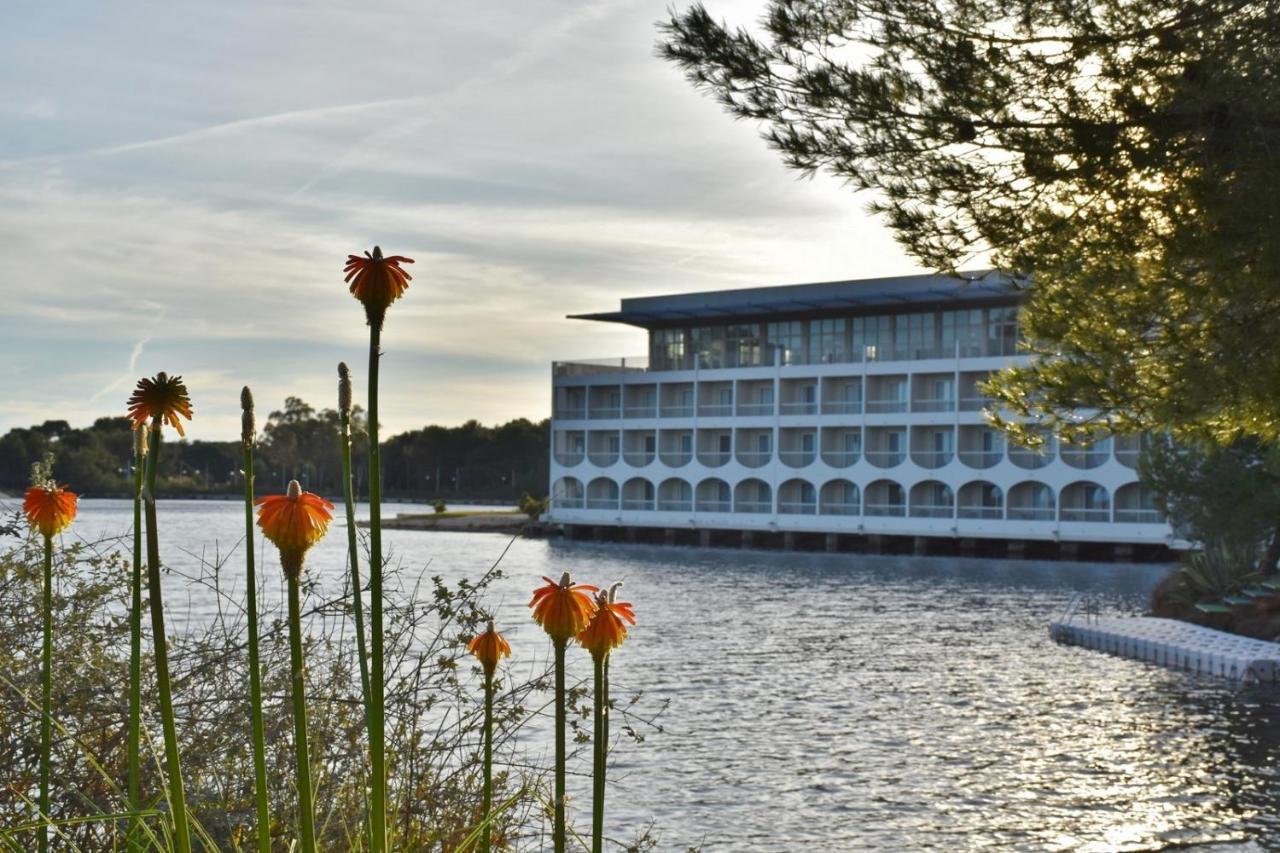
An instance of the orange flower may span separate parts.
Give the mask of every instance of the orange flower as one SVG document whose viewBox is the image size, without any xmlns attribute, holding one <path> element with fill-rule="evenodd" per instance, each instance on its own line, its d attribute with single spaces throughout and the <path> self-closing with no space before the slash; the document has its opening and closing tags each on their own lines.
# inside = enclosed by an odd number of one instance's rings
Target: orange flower
<svg viewBox="0 0 1280 853">
<path fill-rule="evenodd" d="M 573 584 L 569 573 L 565 572 L 558 584 L 548 577 L 543 577 L 546 585 L 535 590 L 528 606 L 533 608 L 533 617 L 555 642 L 566 642 L 585 628 L 589 623 L 596 609 L 596 602 L 588 592 L 596 592 L 599 588 L 591 585 Z"/>
<path fill-rule="evenodd" d="M 468 643 L 467 650 L 479 660 L 487 677 L 492 678 L 500 659 L 511 655 L 511 648 L 507 640 L 495 630 L 494 623 L 490 621 L 485 632 L 476 636 Z"/>
<path fill-rule="evenodd" d="M 67 528 L 75 518 L 77 507 L 77 494 L 51 483 L 45 486 L 31 486 L 24 495 L 23 510 L 32 529 L 37 530 L 46 538 L 50 539 Z"/>
<path fill-rule="evenodd" d="M 264 533 L 279 549 L 282 565 L 289 577 L 295 580 L 299 577 L 307 550 L 324 536 L 332 519 L 333 504 L 318 495 L 303 491 L 296 480 L 290 482 L 286 494 L 265 496 L 256 502 L 259 508 L 258 524 Z"/>
<path fill-rule="evenodd" d="M 350 292 L 364 305 L 369 324 L 380 329 L 387 307 L 402 295 L 412 277 L 400 267 L 401 263 L 412 264 L 414 259 L 403 256 L 383 256 L 380 247 L 376 246 L 371 254 L 367 250 L 363 258 L 357 255 L 349 255 L 344 270 L 346 282 L 350 283 Z"/>
<path fill-rule="evenodd" d="M 173 426 L 181 437 L 186 435 L 178 418 L 179 414 L 189 420 L 193 417 L 187 389 L 180 376 L 168 377 L 166 373 L 160 372 L 153 379 L 143 378 L 138 381 L 136 389 L 128 401 L 128 415 L 137 426 L 146 423 L 148 419 L 155 419 Z"/>
<path fill-rule="evenodd" d="M 622 644 L 628 634 L 626 623 L 637 624 L 631 603 L 616 601 L 617 588 L 622 584 L 615 584 L 607 593 L 602 591 L 597 596 L 597 610 L 590 623 L 576 638 L 579 643 L 592 654 L 593 658 L 602 658 Z"/>
</svg>

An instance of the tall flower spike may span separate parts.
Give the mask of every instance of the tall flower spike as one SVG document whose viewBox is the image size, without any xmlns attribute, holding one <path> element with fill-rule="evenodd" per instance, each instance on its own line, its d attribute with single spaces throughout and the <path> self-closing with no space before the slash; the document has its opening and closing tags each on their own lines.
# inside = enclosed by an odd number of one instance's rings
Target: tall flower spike
<svg viewBox="0 0 1280 853">
<path fill-rule="evenodd" d="M 344 269 L 345 279 L 350 285 L 350 292 L 364 305 L 369 326 L 381 329 L 388 306 L 403 294 L 412 278 L 400 265 L 414 263 L 413 259 L 403 256 L 383 256 L 380 247 L 375 246 L 372 253 L 366 251 L 364 257 L 349 255 Z"/>
<path fill-rule="evenodd" d="M 139 465 L 145 458 L 148 451 L 148 440 L 149 428 L 148 423 L 144 422 L 140 424 L 135 423 L 133 430 L 133 451 L 135 460 Z"/>
<path fill-rule="evenodd" d="M 75 518 L 77 509 L 77 495 L 59 486 L 48 484 L 30 487 L 25 493 L 23 507 L 29 526 L 47 539 L 51 539 L 69 526 Z"/>
<path fill-rule="evenodd" d="M 332 517 L 333 504 L 318 495 L 303 491 L 295 479 L 289 483 L 287 494 L 266 496 L 255 502 L 259 507 L 258 524 L 264 535 L 276 545 L 279 551 L 282 567 L 294 580 L 300 576 L 306 552 L 325 535 Z"/>
<path fill-rule="evenodd" d="M 507 640 L 499 633 L 495 629 L 493 621 L 489 621 L 487 630 L 473 638 L 468 644 L 467 650 L 475 656 L 481 664 L 487 677 L 492 678 L 500 659 L 511 655 L 511 648 Z"/>
<path fill-rule="evenodd" d="M 564 572 L 559 584 L 544 575 L 545 585 L 535 590 L 528 606 L 533 608 L 533 617 L 555 642 L 566 642 L 587 627 L 598 606 L 589 593 L 598 591 L 598 587 L 584 584 L 573 584 L 570 573 Z"/>
<path fill-rule="evenodd" d="M 339 382 L 338 387 L 338 408 L 340 413 L 350 414 L 352 408 L 353 391 L 350 371 L 345 362 L 339 362 L 338 367 Z"/>
<path fill-rule="evenodd" d="M 175 428 L 180 436 L 186 436 L 178 416 L 192 419 L 192 409 L 187 389 L 180 376 L 170 377 L 161 371 L 153 378 L 143 378 L 139 380 L 135 389 L 128 401 L 128 416 L 137 424 L 156 419 Z"/>
<path fill-rule="evenodd" d="M 254 400 L 250 389 L 247 385 L 242 388 L 241 396 L 242 416 L 242 444 L 247 447 L 253 446 L 255 442 L 256 430 L 256 421 L 254 407 Z"/>
<path fill-rule="evenodd" d="M 616 582 L 607 592 L 600 592 L 596 598 L 597 609 L 589 625 L 577 635 L 577 640 L 581 646 L 589 651 L 594 658 L 602 658 L 621 645 L 628 635 L 627 623 L 635 626 L 636 622 L 631 603 L 617 601 L 617 591 L 621 584 Z"/>
</svg>

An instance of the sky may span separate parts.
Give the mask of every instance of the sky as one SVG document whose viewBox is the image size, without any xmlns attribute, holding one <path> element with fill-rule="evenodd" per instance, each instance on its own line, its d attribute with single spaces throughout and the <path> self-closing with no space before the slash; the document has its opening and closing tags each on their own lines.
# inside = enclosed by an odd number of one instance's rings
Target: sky
<svg viewBox="0 0 1280 853">
<path fill-rule="evenodd" d="M 548 417 L 551 361 L 643 355 L 643 330 L 566 319 L 565 314 L 613 310 L 622 297 L 911 273 L 920 270 L 851 190 L 828 176 L 809 180 L 787 171 L 751 125 L 734 121 L 653 52 L 668 0 L 449 3 L 419 0 L 166 0 L 8 0 L 0 41 L 0 249 L 8 259 L 0 286 L 0 431 L 61 418 L 81 427 L 104 415 L 121 415 L 136 378 L 163 370 L 186 378 L 194 405 L 193 439 L 227 440 L 239 435 L 239 388 L 249 383 L 263 415 L 294 394 L 319 408 L 335 406 L 337 361 L 346 360 L 363 380 L 369 332 L 341 277 L 345 255 L 373 247 L 415 258 L 411 288 L 389 313 L 383 337 L 381 420 L 387 434 L 439 423 Z M 706 0 L 711 13 L 737 24 L 752 25 L 764 1 Z"/>
</svg>

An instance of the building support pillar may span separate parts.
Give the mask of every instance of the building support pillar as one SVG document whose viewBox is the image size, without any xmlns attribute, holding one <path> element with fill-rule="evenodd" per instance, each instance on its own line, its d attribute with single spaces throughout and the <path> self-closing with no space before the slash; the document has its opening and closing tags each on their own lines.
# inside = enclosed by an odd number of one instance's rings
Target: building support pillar
<svg viewBox="0 0 1280 853">
<path fill-rule="evenodd" d="M 1026 549 L 1026 543 L 1021 540 L 1008 540 L 1006 544 L 1007 552 L 1007 556 L 1012 559 L 1020 559 L 1024 558 Z"/>
<path fill-rule="evenodd" d="M 712 531 L 709 529 L 703 529 L 699 531 L 699 545 L 702 547 L 710 547 L 712 543 Z"/>
<path fill-rule="evenodd" d="M 884 553 L 884 543 L 883 536 L 879 534 L 871 534 L 866 537 L 867 551 L 871 554 L 878 555 Z"/>
<path fill-rule="evenodd" d="M 839 550 L 839 534 L 833 533 L 827 533 L 825 536 L 825 551 L 828 553 L 837 553 Z"/>
<path fill-rule="evenodd" d="M 924 556 L 928 554 L 929 546 L 929 542 L 928 537 L 917 536 L 913 538 L 913 554 L 916 556 Z"/>
<path fill-rule="evenodd" d="M 743 530 L 741 533 L 740 542 L 742 548 L 753 548 L 755 541 L 755 532 L 751 530 Z"/>
<path fill-rule="evenodd" d="M 663 540 L 665 545 L 672 545 L 676 544 L 676 530 L 673 528 L 665 528 L 663 532 Z"/>
<path fill-rule="evenodd" d="M 790 531 L 784 531 L 782 537 L 782 546 L 784 551 L 794 551 L 796 546 L 796 536 L 794 532 Z"/>
</svg>

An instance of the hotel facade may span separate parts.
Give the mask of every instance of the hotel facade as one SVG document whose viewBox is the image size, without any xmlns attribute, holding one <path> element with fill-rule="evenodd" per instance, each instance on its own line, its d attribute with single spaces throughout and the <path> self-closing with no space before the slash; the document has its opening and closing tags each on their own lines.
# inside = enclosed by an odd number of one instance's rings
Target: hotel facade
<svg viewBox="0 0 1280 853">
<path fill-rule="evenodd" d="M 927 539 L 1034 541 L 1158 546 L 1174 544 L 1171 529 L 1137 476 L 1138 437 L 1107 438 L 1085 448 L 1048 442 L 1037 452 L 1010 444 L 982 415 L 991 404 L 978 386 L 991 372 L 1029 358 L 1017 352 L 1020 291 L 1005 277 L 987 274 L 963 279 L 926 275 L 625 299 L 617 312 L 577 315 L 575 319 L 628 324 L 648 330 L 648 356 L 554 363 L 549 521 L 575 527 L 703 531 L 704 542 L 716 531 L 826 534 L 829 549 L 844 535 Z"/>
</svg>

